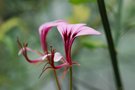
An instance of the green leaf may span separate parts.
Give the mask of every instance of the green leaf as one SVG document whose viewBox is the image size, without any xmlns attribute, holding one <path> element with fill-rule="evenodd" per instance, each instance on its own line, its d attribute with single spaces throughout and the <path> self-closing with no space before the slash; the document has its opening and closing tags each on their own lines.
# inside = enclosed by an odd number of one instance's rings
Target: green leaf
<svg viewBox="0 0 135 90">
<path fill-rule="evenodd" d="M 99 48 L 106 48 L 106 46 L 102 41 L 96 40 L 90 40 L 84 39 L 82 40 L 81 41 L 81 45 L 86 48 L 92 49 Z"/>
<path fill-rule="evenodd" d="M 92 2 L 96 2 L 96 0 L 69 0 L 70 3 L 75 4 L 87 3 Z"/>
<path fill-rule="evenodd" d="M 11 28 L 17 27 L 21 28 L 19 29 L 23 31 L 27 29 L 26 28 L 24 22 L 20 19 L 16 17 L 15 17 L 13 18 L 12 18 L 4 22 L 5 23 L 0 24 L 0 41 L 4 41 L 3 40 L 6 35 L 6 33 L 14 29 Z"/>
<path fill-rule="evenodd" d="M 14 46 L 13 41 L 10 37 L 6 36 L 6 38 L 5 36 L 3 42 L 4 42 L 9 52 L 12 54 L 14 53 Z"/>
</svg>

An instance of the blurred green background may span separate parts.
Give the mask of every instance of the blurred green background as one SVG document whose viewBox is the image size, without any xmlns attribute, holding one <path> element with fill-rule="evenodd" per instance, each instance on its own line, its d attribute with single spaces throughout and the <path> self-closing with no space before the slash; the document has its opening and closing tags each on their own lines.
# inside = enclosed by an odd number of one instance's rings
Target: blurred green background
<svg viewBox="0 0 135 90">
<path fill-rule="evenodd" d="M 40 25 L 46 22 L 53 21 L 59 19 L 64 19 L 71 23 L 87 23 L 88 26 L 94 28 L 103 34 L 99 36 L 89 36 L 77 38 L 74 43 L 72 50 L 72 56 L 73 60 L 81 64 L 79 67 L 75 65 L 73 71 L 74 81 L 73 90 L 115 90 L 115 84 L 113 72 L 109 54 L 104 33 L 96 0 L 0 0 L 0 90 L 56 90 L 55 83 L 53 77 L 49 71 L 44 74 L 42 78 L 38 78 L 41 72 L 43 65 L 41 64 L 29 64 L 22 56 L 18 56 L 18 50 L 19 52 L 18 46 L 16 41 L 18 36 L 22 42 L 28 42 L 30 48 L 41 51 L 38 29 Z M 108 16 L 113 35 L 114 40 L 118 55 L 119 62 L 119 66 L 125 90 L 135 90 L 135 29 L 135 5 L 134 0 L 105 0 L 107 9 Z M 57 30 L 52 30 L 48 36 L 48 44 L 56 48 L 57 51 L 63 52 L 63 46 L 61 38 Z M 66 81 L 68 80 L 67 76 L 63 79 L 61 79 L 62 86 L 62 90 L 68 90 L 68 84 Z M 33 58 L 34 54 L 30 54 L 30 57 Z M 59 73 L 59 78 L 61 78 L 62 73 Z"/>
</svg>

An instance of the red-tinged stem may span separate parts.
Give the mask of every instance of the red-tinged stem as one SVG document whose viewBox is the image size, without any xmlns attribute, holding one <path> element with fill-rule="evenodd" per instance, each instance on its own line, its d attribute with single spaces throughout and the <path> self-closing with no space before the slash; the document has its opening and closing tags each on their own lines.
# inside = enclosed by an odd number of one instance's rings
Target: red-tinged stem
<svg viewBox="0 0 135 90">
<path fill-rule="evenodd" d="M 54 74 L 56 82 L 58 89 L 59 90 L 61 90 L 60 84 L 58 78 L 56 71 L 57 70 L 53 70 L 54 72 Z"/>
</svg>

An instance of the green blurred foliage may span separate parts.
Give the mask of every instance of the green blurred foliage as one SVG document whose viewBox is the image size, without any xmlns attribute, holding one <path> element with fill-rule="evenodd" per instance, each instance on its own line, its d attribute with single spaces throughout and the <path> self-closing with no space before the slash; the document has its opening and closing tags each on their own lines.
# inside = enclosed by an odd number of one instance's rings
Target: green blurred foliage
<svg viewBox="0 0 135 90">
<path fill-rule="evenodd" d="M 68 0 L 73 4 L 78 4 L 87 3 L 96 2 L 96 0 Z"/>
<path fill-rule="evenodd" d="M 86 22 L 87 22 L 87 21 L 89 18 L 91 14 L 91 12 L 88 6 L 80 5 L 73 5 L 73 10 L 72 8 L 73 12 L 72 10 L 73 13 L 74 14 L 69 17 L 69 22 L 73 23 Z M 82 14 L 83 12 L 83 16 Z"/>
<path fill-rule="evenodd" d="M 88 38 L 84 38 L 83 36 L 83 39 L 80 39 L 80 44 L 84 47 L 88 49 L 94 49 L 101 48 L 105 48 L 108 47 L 104 44 L 106 43 L 104 43 L 100 40 L 92 40 Z"/>
<path fill-rule="evenodd" d="M 9 0 L 0 0 L 0 60 L 0 90 L 48 90 L 48 88 L 51 90 L 55 90 L 55 87 L 52 87 L 53 80 L 49 70 L 47 75 L 46 72 L 41 79 L 37 79 L 40 74 L 43 66 L 43 64 L 39 65 L 32 65 L 25 61 L 25 60 L 22 56 L 18 56 L 19 49 L 16 41 L 17 37 L 23 42 L 28 42 L 30 47 L 35 50 L 38 50 L 42 52 L 38 32 L 38 28 L 42 23 L 59 19 L 65 19 L 71 23 L 88 23 L 86 24 L 98 30 L 103 34 L 100 36 L 93 36 L 89 37 L 89 36 L 79 38 L 75 40 L 72 51 L 73 56 L 74 60 L 75 60 L 81 64 L 80 68 L 75 66 L 75 70 L 74 70 L 76 74 L 75 78 L 79 78 L 79 83 L 76 79 L 76 83 L 75 85 L 79 88 L 75 90 L 84 90 L 89 89 L 94 90 L 111 90 L 115 90 L 114 82 L 111 68 L 109 55 L 107 49 L 106 40 L 104 34 L 100 17 L 97 6 L 96 0 L 37 0 L 13 0 L 15 1 Z M 123 2 L 119 2 L 116 0 L 105 0 L 107 9 L 108 16 L 113 34 L 114 39 L 117 43 L 117 49 L 121 67 L 121 71 L 123 76 L 126 89 L 124 90 L 133 90 L 134 86 L 129 82 L 135 83 L 133 78 L 135 73 L 134 69 L 135 63 L 133 59 L 135 50 L 134 47 L 135 43 L 133 42 L 135 33 L 134 31 L 135 27 L 135 9 L 134 5 L 133 0 L 123 0 Z M 48 41 L 49 45 L 54 45 L 53 47 L 64 55 L 62 40 L 59 34 L 56 30 L 52 30 L 48 36 Z M 63 79 L 65 80 L 61 80 L 63 84 L 66 87 L 65 83 L 67 78 Z M 30 54 L 32 59 L 36 55 Z M 120 8 L 119 5 L 123 5 Z M 63 72 L 61 70 L 57 72 Z M 65 88 L 61 90 L 66 90 Z M 132 78 L 129 78 L 130 75 Z M 56 38 L 57 40 L 53 39 Z"/>
</svg>

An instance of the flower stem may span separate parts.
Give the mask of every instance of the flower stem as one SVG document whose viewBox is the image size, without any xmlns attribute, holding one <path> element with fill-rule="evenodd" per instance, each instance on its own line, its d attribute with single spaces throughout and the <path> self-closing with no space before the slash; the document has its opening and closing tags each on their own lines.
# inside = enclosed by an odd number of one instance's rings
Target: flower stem
<svg viewBox="0 0 135 90">
<path fill-rule="evenodd" d="M 72 90 L 72 84 L 73 86 L 72 77 L 72 67 L 70 67 L 70 90 Z"/>
<path fill-rule="evenodd" d="M 56 71 L 57 70 L 53 70 L 54 72 L 54 74 L 56 82 L 58 89 L 59 90 L 61 90 L 60 84 L 58 78 Z"/>
<path fill-rule="evenodd" d="M 105 33 L 107 41 L 110 54 L 111 58 L 111 60 L 114 72 L 116 84 L 117 90 L 123 90 L 123 86 L 121 80 L 120 74 L 118 66 L 118 62 L 115 49 L 113 40 L 110 27 L 109 22 L 107 16 L 105 5 L 104 0 L 97 0 L 98 6 L 100 13 L 100 14 L 104 28 Z"/>
</svg>

